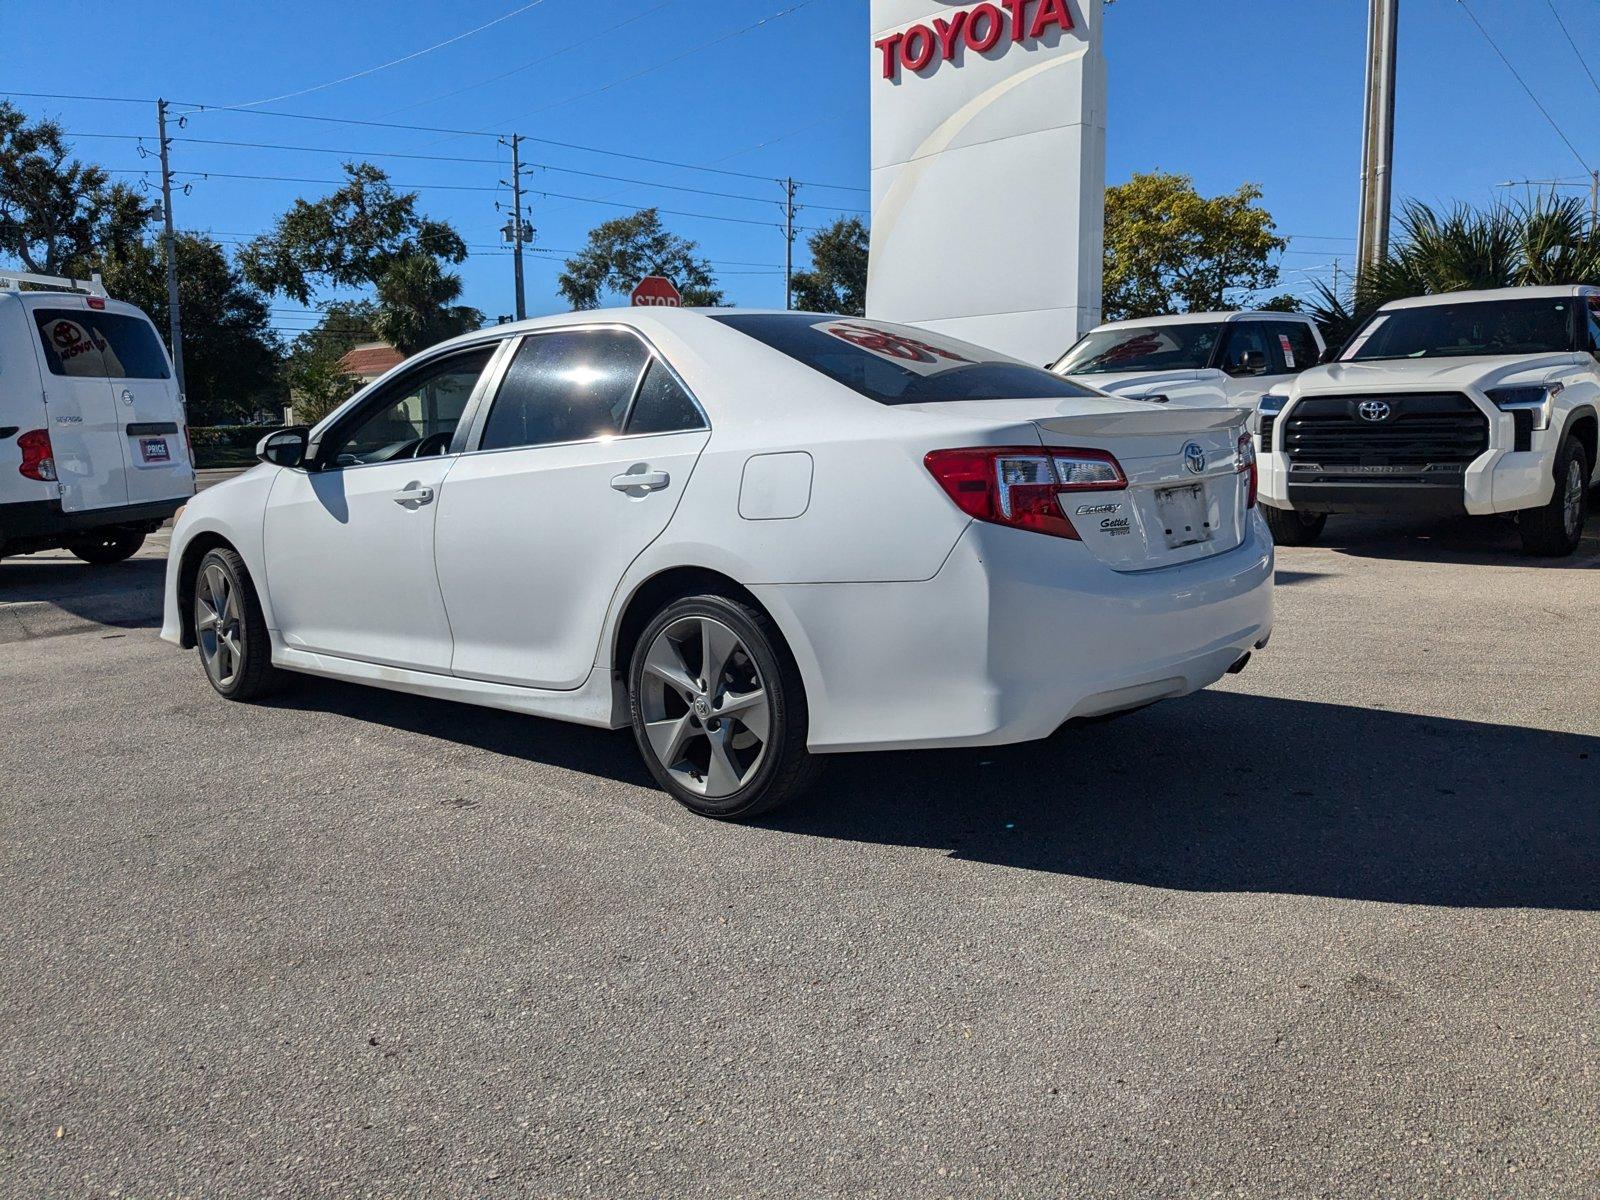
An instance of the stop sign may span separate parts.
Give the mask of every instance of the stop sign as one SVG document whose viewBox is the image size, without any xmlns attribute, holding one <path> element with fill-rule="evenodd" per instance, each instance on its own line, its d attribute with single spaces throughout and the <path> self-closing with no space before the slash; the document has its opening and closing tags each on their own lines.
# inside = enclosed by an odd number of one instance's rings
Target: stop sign
<svg viewBox="0 0 1600 1200">
<path fill-rule="evenodd" d="M 682 295 L 671 280 L 663 276 L 653 275 L 643 279 L 632 292 L 631 301 L 632 306 L 649 306 L 682 307 Z"/>
</svg>

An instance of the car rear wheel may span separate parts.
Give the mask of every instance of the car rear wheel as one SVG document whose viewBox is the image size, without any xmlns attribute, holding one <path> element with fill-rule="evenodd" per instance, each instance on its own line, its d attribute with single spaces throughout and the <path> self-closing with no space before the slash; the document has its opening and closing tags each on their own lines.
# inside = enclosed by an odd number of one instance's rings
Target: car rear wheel
<svg viewBox="0 0 1600 1200">
<path fill-rule="evenodd" d="M 769 617 L 744 603 L 719 595 L 703 595 L 676 600 L 655 617 L 637 643 L 630 666 L 629 691 L 632 722 L 639 749 L 657 782 L 677 800 L 700 815 L 729 820 L 745 819 L 774 809 L 798 795 L 816 774 L 817 760 L 806 751 L 807 711 L 800 675 Z"/>
<path fill-rule="evenodd" d="M 286 674 L 271 665 L 270 641 L 259 600 L 242 558 L 232 550 L 220 548 L 209 551 L 200 563 L 192 593 L 197 649 L 205 672 L 214 689 L 227 699 L 245 701 L 260 697 L 281 686 Z"/>
<path fill-rule="evenodd" d="M 1587 511 L 1587 497 L 1590 466 L 1583 447 L 1575 438 L 1567 437 L 1558 453 L 1555 468 L 1555 485 L 1551 501 L 1538 509 L 1526 510 L 1519 515 L 1519 525 L 1524 551 L 1531 555 L 1557 557 L 1569 555 L 1576 550 L 1582 538 Z"/>
<path fill-rule="evenodd" d="M 1327 522 L 1327 514 L 1281 509 L 1262 504 L 1261 509 L 1276 544 L 1296 546 L 1313 544 L 1321 535 Z"/>
<path fill-rule="evenodd" d="M 122 530 L 109 530 L 96 533 L 82 540 L 73 542 L 69 547 L 72 553 L 81 560 L 92 565 L 108 565 L 123 561 L 134 555 L 143 545 L 146 535 L 142 532 Z"/>
</svg>

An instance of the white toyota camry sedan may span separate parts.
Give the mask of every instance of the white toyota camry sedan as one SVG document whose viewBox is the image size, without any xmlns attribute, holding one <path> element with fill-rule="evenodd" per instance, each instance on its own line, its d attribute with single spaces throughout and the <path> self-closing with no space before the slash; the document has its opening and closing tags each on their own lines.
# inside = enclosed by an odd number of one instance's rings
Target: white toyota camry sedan
<svg viewBox="0 0 1600 1200">
<path fill-rule="evenodd" d="M 197 651 L 212 686 L 227 699 L 251 700 L 296 671 L 607 728 L 630 726 L 652 774 L 674 798 L 703 815 L 741 819 L 772 808 L 802 790 L 825 753 L 991 745 L 1043 738 L 1068 720 L 1125 711 L 1202 688 L 1243 665 L 1271 634 L 1273 547 L 1256 507 L 1255 459 L 1239 411 L 1165 408 L 1109 398 L 1043 370 L 940 335 L 872 320 L 800 313 L 639 309 L 547 317 L 475 333 L 426 351 L 379 379 L 314 428 L 279 431 L 261 442 L 263 465 L 201 494 L 182 511 L 171 542 L 162 637 Z"/>
</svg>

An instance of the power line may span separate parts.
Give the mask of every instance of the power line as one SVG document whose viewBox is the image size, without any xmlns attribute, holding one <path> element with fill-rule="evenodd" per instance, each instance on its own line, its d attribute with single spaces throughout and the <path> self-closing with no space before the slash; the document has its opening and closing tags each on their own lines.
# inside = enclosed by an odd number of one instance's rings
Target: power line
<svg viewBox="0 0 1600 1200">
<path fill-rule="evenodd" d="M 722 43 L 747 34 L 786 17 L 813 4 L 817 0 L 800 0 L 789 7 L 764 17 L 754 23 L 701 44 L 672 57 L 601 86 L 533 110 L 512 120 L 521 120 L 604 92 L 655 72 Z"/>
<path fill-rule="evenodd" d="M 448 92 L 390 110 L 381 115 L 386 116 L 419 108 L 489 85 L 532 68 L 572 50 L 599 40 L 680 0 L 664 0 L 660 4 L 550 53 L 543 55 L 504 72 Z"/>
<path fill-rule="evenodd" d="M 524 141 L 564 149 L 662 166 L 763 182 L 773 182 L 774 176 L 660 158 L 530 135 L 521 135 Z M 366 119 L 338 117 L 253 108 L 231 110 L 235 115 L 258 116 L 423 133 L 443 133 L 459 136 L 500 137 L 491 131 L 453 129 L 445 127 Z M 156 104 L 156 98 L 113 97 L 0 90 L 0 96 L 113 103 Z M 796 183 L 810 188 L 869 193 L 871 188 L 858 185 L 845 185 L 797 178 Z M 215 139 L 174 139 L 193 142 L 266 148 L 273 144 Z M 499 159 L 478 159 L 412 154 L 406 156 L 426 160 L 499 163 Z M 218 107 L 191 101 L 170 101 L 198 111 L 212 110 Z M 78 137 L 105 137 L 137 139 L 140 135 L 74 133 Z M 804 128 L 808 129 L 838 118 L 829 117 Z M 365 153 L 375 156 L 378 152 L 340 151 L 344 153 Z M 773 142 L 764 142 L 751 149 L 759 149 Z M 312 151 L 320 149 L 315 147 L 292 147 Z"/>
<path fill-rule="evenodd" d="M 475 28 L 456 35 L 430 46 L 385 63 L 310 87 L 259 100 L 211 111 L 238 111 L 251 109 L 257 105 L 272 103 L 305 95 L 378 73 L 393 67 L 419 58 L 481 32 L 543 4 L 547 0 L 532 0 L 513 11 Z"/>
<path fill-rule="evenodd" d="M 1573 51 L 1588 78 L 1598 94 L 1600 94 L 1600 82 L 1590 68 L 1584 56 L 1554 5 L 1553 0 L 1546 0 L 1547 6 Z"/>
<path fill-rule="evenodd" d="M 1562 141 L 1588 172 L 1592 169 L 1522 76 L 1479 20 L 1465 0 L 1457 0 L 1458 4 L 1479 31 Z"/>
</svg>

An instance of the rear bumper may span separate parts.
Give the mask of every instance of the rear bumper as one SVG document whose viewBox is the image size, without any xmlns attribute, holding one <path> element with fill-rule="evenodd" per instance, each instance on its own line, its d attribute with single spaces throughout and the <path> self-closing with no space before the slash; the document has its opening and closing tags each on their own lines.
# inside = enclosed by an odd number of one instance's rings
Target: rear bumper
<svg viewBox="0 0 1600 1200">
<path fill-rule="evenodd" d="M 138 505 L 69 512 L 63 511 L 59 500 L 37 501 L 0 505 L 0 543 L 38 540 L 107 528 L 144 525 L 155 527 L 170 518 L 186 502 L 187 496 Z"/>
<path fill-rule="evenodd" d="M 1247 539 L 1233 551 L 1187 564 L 1131 574 L 1111 571 L 1080 543 L 979 523 L 970 525 L 935 578 L 918 583 L 761 586 L 753 589 L 784 629 L 805 678 L 810 722 L 808 745 L 816 752 L 999 745 L 1047 737 L 1067 720 L 1126 709 L 1205 688 L 1271 635 L 1273 551 L 1262 521 L 1252 514 Z"/>
</svg>

